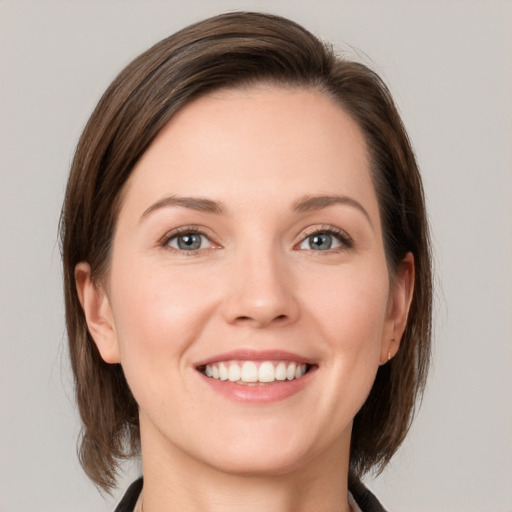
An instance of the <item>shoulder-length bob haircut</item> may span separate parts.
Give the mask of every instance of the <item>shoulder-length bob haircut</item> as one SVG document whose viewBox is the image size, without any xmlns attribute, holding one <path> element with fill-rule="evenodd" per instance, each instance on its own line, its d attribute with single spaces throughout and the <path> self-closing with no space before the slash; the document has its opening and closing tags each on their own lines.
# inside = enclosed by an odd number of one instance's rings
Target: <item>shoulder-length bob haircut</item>
<svg viewBox="0 0 512 512">
<path fill-rule="evenodd" d="M 409 428 L 417 401 L 421 398 L 430 361 L 432 284 L 431 253 L 422 184 L 412 148 L 396 107 L 386 86 L 377 74 L 364 65 L 336 55 L 331 47 L 294 22 L 269 14 L 238 12 L 217 16 L 189 26 L 158 43 L 134 60 L 118 75 L 99 101 L 79 141 L 72 165 L 61 215 L 60 233 L 63 264 L 67 329 L 77 402 L 83 424 L 79 448 L 80 461 L 89 477 L 106 491 L 115 485 L 119 462 L 138 454 L 140 448 L 138 409 L 119 364 L 107 364 L 102 360 L 90 335 L 77 294 L 74 273 L 76 264 L 86 261 L 90 264 L 93 280 L 101 280 L 108 272 L 112 241 L 124 186 L 134 167 L 159 132 L 183 106 L 216 89 L 244 87 L 259 83 L 318 90 L 331 97 L 357 122 L 365 138 L 370 158 L 372 176 L 379 202 L 385 250 L 391 280 L 397 267 L 408 252 L 414 255 L 416 275 L 413 297 L 406 328 L 398 354 L 388 363 L 380 367 L 370 395 L 354 420 L 350 460 L 351 475 L 358 477 L 372 469 L 378 471 L 384 467 L 402 442 Z"/>
</svg>

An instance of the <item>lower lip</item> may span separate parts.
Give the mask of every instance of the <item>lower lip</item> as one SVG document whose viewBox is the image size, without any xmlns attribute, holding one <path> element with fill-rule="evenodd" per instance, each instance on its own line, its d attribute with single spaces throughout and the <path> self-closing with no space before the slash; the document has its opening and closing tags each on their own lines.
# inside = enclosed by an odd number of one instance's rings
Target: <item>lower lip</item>
<svg viewBox="0 0 512 512">
<path fill-rule="evenodd" d="M 224 381 L 211 378 L 199 372 L 199 374 L 207 385 L 214 391 L 227 398 L 234 401 L 250 403 L 270 403 L 284 400 L 294 395 L 302 390 L 311 380 L 314 373 L 314 369 L 310 369 L 307 373 L 298 379 L 287 381 L 275 381 L 271 383 L 249 385 L 241 384 L 237 384 L 228 380 Z"/>
</svg>

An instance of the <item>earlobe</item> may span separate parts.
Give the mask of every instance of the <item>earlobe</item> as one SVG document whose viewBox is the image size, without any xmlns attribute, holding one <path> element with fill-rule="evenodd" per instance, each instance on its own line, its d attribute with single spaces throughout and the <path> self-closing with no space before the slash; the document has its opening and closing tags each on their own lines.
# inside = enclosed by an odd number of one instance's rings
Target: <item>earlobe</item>
<svg viewBox="0 0 512 512">
<path fill-rule="evenodd" d="M 120 362 L 120 351 L 113 317 L 109 299 L 104 287 L 93 282 L 91 275 L 90 264 L 82 262 L 75 266 L 75 279 L 77 292 L 86 320 L 89 331 L 104 361 L 112 364 Z"/>
<path fill-rule="evenodd" d="M 380 360 L 381 364 L 385 364 L 395 356 L 399 349 L 400 343 L 407 324 L 407 320 L 414 291 L 415 273 L 415 265 L 413 253 L 407 253 L 403 260 L 398 267 L 393 281 L 390 299 L 387 321 L 387 327 L 384 331 L 384 336 L 382 342 L 381 355 Z"/>
</svg>

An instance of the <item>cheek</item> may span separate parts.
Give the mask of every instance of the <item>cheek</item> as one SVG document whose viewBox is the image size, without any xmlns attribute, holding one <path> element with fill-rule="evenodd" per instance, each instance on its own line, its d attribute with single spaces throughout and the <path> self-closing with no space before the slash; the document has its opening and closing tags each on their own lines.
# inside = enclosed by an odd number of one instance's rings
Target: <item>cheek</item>
<svg viewBox="0 0 512 512">
<path fill-rule="evenodd" d="M 209 285 L 204 279 L 190 279 L 186 272 L 165 270 L 149 265 L 143 265 L 139 264 L 139 271 L 130 273 L 121 272 L 122 268 L 112 269 L 111 277 L 112 289 L 115 293 L 112 298 L 114 318 L 121 355 L 121 364 L 131 390 L 142 411 L 152 410 L 155 415 L 163 414 L 169 403 L 180 404 L 182 389 L 181 384 L 187 371 L 187 350 L 200 335 L 209 317 L 212 307 L 214 287 Z"/>
<path fill-rule="evenodd" d="M 386 315 L 388 304 L 389 286 L 386 273 L 371 270 L 367 267 L 364 272 L 341 272 L 331 278 L 328 293 L 316 291 L 315 296 L 311 298 L 312 318 L 315 318 L 317 328 L 328 345 L 329 360 L 325 363 L 329 370 L 328 395 L 343 397 L 344 406 L 340 408 L 338 403 L 325 405 L 328 407 L 334 406 L 332 413 L 353 416 L 363 404 L 373 384 L 380 362 L 381 345 L 385 331 Z"/>
<path fill-rule="evenodd" d="M 137 272 L 122 272 L 121 266 L 112 269 L 111 280 L 113 293 L 112 300 L 115 324 L 120 345 L 123 366 L 150 359 L 157 364 L 177 364 L 180 360 L 175 356 L 184 352 L 197 336 L 207 320 L 215 302 L 215 283 L 201 275 L 190 276 L 185 269 L 167 269 L 157 265 L 139 263 Z"/>
<path fill-rule="evenodd" d="M 319 326 L 327 329 L 326 336 L 333 344 L 359 351 L 381 342 L 388 304 L 389 286 L 386 275 L 378 270 L 372 271 L 366 268 L 358 272 L 348 269 L 333 273 L 328 281 L 328 286 L 321 288 L 310 283 L 304 285 L 309 291 L 309 297 L 310 307 L 314 308 L 314 315 L 318 320 Z"/>
<path fill-rule="evenodd" d="M 364 403 L 373 385 L 380 362 L 380 352 L 386 316 L 389 287 L 386 274 L 379 271 L 379 266 L 374 270 L 368 266 L 363 269 L 359 267 L 357 273 L 350 269 L 336 269 L 326 282 L 330 286 L 318 287 L 318 279 L 303 280 L 304 291 L 309 290 L 308 294 L 303 294 L 303 313 L 313 339 L 321 340 L 323 347 L 320 372 L 322 392 L 317 395 L 315 408 L 322 413 L 312 416 L 310 420 L 322 434 L 323 443 L 335 439 L 350 426 L 353 419 Z M 328 427 L 321 423 L 323 418 L 330 418 Z"/>
</svg>

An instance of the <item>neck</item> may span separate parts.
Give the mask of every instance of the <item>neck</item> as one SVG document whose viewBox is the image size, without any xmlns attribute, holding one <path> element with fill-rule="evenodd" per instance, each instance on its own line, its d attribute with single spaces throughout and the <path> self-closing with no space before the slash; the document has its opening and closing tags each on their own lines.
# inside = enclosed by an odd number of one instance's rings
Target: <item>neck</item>
<svg viewBox="0 0 512 512">
<path fill-rule="evenodd" d="M 155 436 L 142 436 L 142 457 L 144 476 L 144 512 L 227 512 L 231 511 L 246 512 L 269 510 L 276 512 L 304 512 L 314 510 L 318 512 L 349 512 L 348 497 L 348 462 L 349 442 L 335 449 L 331 446 L 326 452 L 312 457 L 300 466 L 269 474 L 242 474 L 226 471 L 203 463 L 174 447 L 163 449 L 154 445 Z"/>
</svg>

